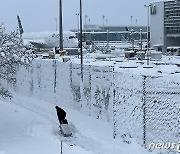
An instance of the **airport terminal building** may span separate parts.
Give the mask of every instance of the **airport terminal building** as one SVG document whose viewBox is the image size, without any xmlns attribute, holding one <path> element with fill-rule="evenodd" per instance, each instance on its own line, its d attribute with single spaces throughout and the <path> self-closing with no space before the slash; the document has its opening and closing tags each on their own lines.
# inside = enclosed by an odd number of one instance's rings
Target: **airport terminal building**
<svg viewBox="0 0 180 154">
<path fill-rule="evenodd" d="M 150 8 L 150 30 L 151 36 L 150 38 L 151 46 L 157 50 L 166 53 L 168 47 L 174 46 L 175 47 L 180 47 L 180 0 L 169 0 L 167 1 L 163 1 L 151 3 Z"/>
<path fill-rule="evenodd" d="M 141 37 L 143 41 L 147 39 L 147 26 L 110 26 L 92 25 L 84 25 L 83 32 L 83 37 L 84 41 L 102 42 L 104 41 L 119 42 L 124 42 L 132 40 L 130 39 L 136 40 L 140 40 Z M 77 33 L 77 29 L 74 29 L 70 31 L 72 31 Z"/>
</svg>

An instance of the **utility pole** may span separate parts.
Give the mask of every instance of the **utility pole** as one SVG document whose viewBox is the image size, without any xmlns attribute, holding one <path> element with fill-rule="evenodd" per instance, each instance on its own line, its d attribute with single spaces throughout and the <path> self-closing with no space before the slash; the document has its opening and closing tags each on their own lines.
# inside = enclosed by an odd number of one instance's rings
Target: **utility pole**
<svg viewBox="0 0 180 154">
<path fill-rule="evenodd" d="M 60 37 L 59 42 L 60 47 L 59 45 L 60 48 L 60 51 L 63 51 L 63 29 L 62 24 L 63 26 L 62 21 L 62 0 L 59 0 L 59 39 Z"/>
</svg>

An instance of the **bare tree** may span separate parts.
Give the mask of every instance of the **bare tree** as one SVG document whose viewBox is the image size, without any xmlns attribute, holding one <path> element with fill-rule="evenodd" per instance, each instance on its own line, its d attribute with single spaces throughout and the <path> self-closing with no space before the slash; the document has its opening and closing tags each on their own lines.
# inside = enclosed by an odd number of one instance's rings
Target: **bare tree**
<svg viewBox="0 0 180 154">
<path fill-rule="evenodd" d="M 7 33 L 3 23 L 1 24 L 0 25 L 0 80 L 1 78 L 0 87 L 0 95 L 5 98 L 7 97 L 11 98 L 12 96 L 10 92 L 6 89 L 4 88 L 2 84 L 2 80 L 6 80 L 9 83 L 14 84 L 16 83 L 16 79 L 15 75 L 17 71 L 17 67 L 20 65 L 25 65 L 26 67 L 30 66 L 32 60 L 34 56 L 33 55 L 31 48 L 28 47 L 30 46 L 25 46 L 23 43 L 23 41 L 18 33 L 18 31 L 14 31 L 9 33 Z"/>
</svg>

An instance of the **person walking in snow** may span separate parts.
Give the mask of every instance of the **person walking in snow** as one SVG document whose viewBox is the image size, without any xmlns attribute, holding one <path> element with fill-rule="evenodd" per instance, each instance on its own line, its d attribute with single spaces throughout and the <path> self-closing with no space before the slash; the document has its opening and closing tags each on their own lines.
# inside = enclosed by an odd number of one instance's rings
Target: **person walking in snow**
<svg viewBox="0 0 180 154">
<path fill-rule="evenodd" d="M 61 125 L 62 124 L 68 124 L 67 120 L 66 119 L 66 112 L 61 108 L 57 106 L 55 106 L 57 114 L 58 119 Z"/>
</svg>

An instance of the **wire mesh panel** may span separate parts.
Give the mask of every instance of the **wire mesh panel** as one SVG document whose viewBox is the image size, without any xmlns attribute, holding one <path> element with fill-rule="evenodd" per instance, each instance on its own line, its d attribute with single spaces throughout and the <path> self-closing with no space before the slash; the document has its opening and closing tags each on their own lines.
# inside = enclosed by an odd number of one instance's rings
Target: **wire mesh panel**
<svg viewBox="0 0 180 154">
<path fill-rule="evenodd" d="M 81 65 L 79 64 L 71 63 L 70 68 L 70 84 L 72 91 L 72 95 L 73 99 L 72 97 L 73 100 L 72 101 L 73 107 L 80 110 L 81 106 L 81 97 L 80 84 L 82 79 L 81 78 Z"/>
<path fill-rule="evenodd" d="M 91 114 L 95 117 L 102 120 L 107 121 L 112 121 L 112 106 L 113 102 L 112 87 L 112 73 L 113 69 L 110 67 L 102 67 L 92 66 L 91 69 L 91 112 L 92 110 Z"/>
<path fill-rule="evenodd" d="M 71 85 L 71 79 L 70 72 L 71 74 L 70 67 L 70 63 L 60 62 L 57 61 L 55 71 L 54 70 L 55 74 L 54 79 L 56 82 L 56 84 L 54 84 L 55 88 L 55 91 L 56 101 L 59 105 L 63 104 L 67 106 L 67 107 L 71 107 L 72 105 L 72 101 L 71 103 L 72 97 L 72 93 L 70 83 Z"/>
<path fill-rule="evenodd" d="M 130 73 L 115 73 L 114 76 L 114 97 L 113 110 L 114 118 L 113 116 L 114 130 L 114 138 L 116 138 L 120 137 L 124 138 L 125 142 L 129 142 L 129 138 L 136 138 L 140 144 L 143 144 L 143 111 L 142 107 L 143 103 L 142 98 L 143 98 L 142 89 L 143 82 L 142 81 L 142 76 L 129 74 Z"/>
<path fill-rule="evenodd" d="M 82 101 L 81 112 L 87 115 L 91 115 L 91 66 L 89 65 L 84 65 L 83 68 L 83 84 L 81 86 L 81 97 Z"/>
<path fill-rule="evenodd" d="M 177 149 L 178 142 L 180 139 L 180 82 L 177 75 L 167 75 L 169 76 L 153 77 L 148 77 L 144 80 L 145 84 L 146 92 L 146 125 L 146 146 L 150 146 L 151 143 L 155 143 L 155 144 L 159 143 L 158 150 L 164 153 L 177 153 L 176 147 Z M 158 148 L 153 146 L 149 148 Z"/>
<path fill-rule="evenodd" d="M 180 148 L 180 143 L 178 143 L 180 139 L 180 84 L 179 75 L 173 74 L 166 75 L 162 76 L 148 76 L 134 75 L 126 73 L 114 73 L 114 92 L 113 115 L 114 133 L 114 137 L 120 137 L 125 138 L 125 142 L 129 142 L 129 138 L 135 138 L 139 143 L 152 150 L 156 150 L 160 153 L 170 153 L 174 154 L 178 153 L 178 148 Z"/>
<path fill-rule="evenodd" d="M 84 65 L 83 68 L 83 80 L 82 82 L 81 75 L 81 65 L 79 64 L 71 64 L 70 69 L 70 73 L 71 79 L 70 83 L 72 91 L 72 96 L 73 100 L 72 101 L 73 107 L 77 109 L 86 114 L 105 121 L 112 121 L 112 106 L 113 102 L 112 87 L 112 76 L 113 68 L 109 67 L 104 67 L 92 66 Z"/>
</svg>

